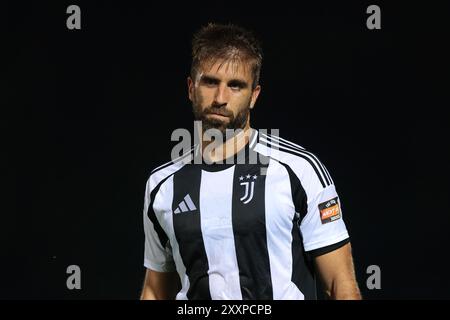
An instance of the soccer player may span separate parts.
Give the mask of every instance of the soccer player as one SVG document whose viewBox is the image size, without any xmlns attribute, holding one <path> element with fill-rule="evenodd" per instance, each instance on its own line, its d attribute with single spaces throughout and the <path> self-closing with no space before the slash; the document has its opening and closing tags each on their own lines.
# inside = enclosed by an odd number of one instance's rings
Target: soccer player
<svg viewBox="0 0 450 320">
<path fill-rule="evenodd" d="M 209 24 L 197 32 L 193 38 L 191 75 L 188 79 L 188 94 L 193 106 L 195 119 L 201 121 L 202 130 L 215 129 L 224 134 L 225 138 L 214 148 L 207 151 L 211 142 L 202 135 L 200 142 L 184 155 L 153 170 L 146 186 L 144 209 L 145 250 L 144 264 L 147 270 L 141 299 L 316 299 L 316 278 L 320 279 L 326 294 L 332 299 L 361 299 L 355 276 L 348 233 L 342 217 L 341 204 L 329 172 L 313 153 L 294 143 L 274 135 L 267 134 L 250 126 L 250 112 L 254 107 L 261 89 L 259 83 L 262 55 L 259 43 L 249 31 L 234 25 Z M 230 129 L 243 129 L 230 137 L 225 134 Z M 200 153 L 203 158 L 198 165 L 192 160 Z"/>
</svg>

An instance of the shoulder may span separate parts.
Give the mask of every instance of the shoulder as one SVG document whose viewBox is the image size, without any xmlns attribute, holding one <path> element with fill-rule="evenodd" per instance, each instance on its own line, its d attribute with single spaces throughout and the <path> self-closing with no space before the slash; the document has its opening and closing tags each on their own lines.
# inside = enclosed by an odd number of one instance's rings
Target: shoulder
<svg viewBox="0 0 450 320">
<path fill-rule="evenodd" d="M 295 143 L 284 138 L 259 131 L 258 134 L 258 140 L 254 150 L 279 162 L 291 170 L 300 180 L 304 188 L 308 188 L 313 193 L 318 192 L 329 186 L 334 184 L 332 179 L 328 171 L 325 166 L 314 153 Z"/>
<path fill-rule="evenodd" d="M 152 170 L 149 177 L 147 181 L 147 192 L 151 192 L 157 187 L 163 183 L 172 175 L 183 167 L 183 166 L 192 161 L 194 154 L 195 149 L 196 151 L 196 146 L 193 146 L 190 150 L 181 155 L 181 156 L 163 164 L 157 167 Z"/>
</svg>

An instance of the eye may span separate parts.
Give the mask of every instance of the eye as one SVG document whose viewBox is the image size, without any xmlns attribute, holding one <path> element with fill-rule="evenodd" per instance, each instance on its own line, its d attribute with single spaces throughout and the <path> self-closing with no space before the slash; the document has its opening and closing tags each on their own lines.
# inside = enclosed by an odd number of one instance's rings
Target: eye
<svg viewBox="0 0 450 320">
<path fill-rule="evenodd" d="M 228 85 L 229 88 L 234 91 L 239 91 L 244 88 L 246 87 L 245 83 L 243 83 L 240 81 L 231 81 Z"/>
<path fill-rule="evenodd" d="M 206 77 L 202 79 L 202 83 L 207 86 L 213 86 L 217 85 L 217 82 L 219 82 L 215 79 L 210 78 Z"/>
</svg>

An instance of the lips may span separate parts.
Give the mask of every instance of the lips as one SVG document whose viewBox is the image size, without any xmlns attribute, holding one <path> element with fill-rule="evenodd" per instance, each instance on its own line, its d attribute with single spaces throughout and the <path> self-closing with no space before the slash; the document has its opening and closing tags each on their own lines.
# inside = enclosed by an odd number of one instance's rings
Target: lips
<svg viewBox="0 0 450 320">
<path fill-rule="evenodd" d="M 208 111 L 207 114 L 216 115 L 224 117 L 229 117 L 230 115 L 229 113 L 218 110 L 216 111 Z"/>
<path fill-rule="evenodd" d="M 224 117 L 228 117 L 228 116 L 223 114 L 217 113 L 209 113 L 209 115 L 214 115 Z"/>
</svg>

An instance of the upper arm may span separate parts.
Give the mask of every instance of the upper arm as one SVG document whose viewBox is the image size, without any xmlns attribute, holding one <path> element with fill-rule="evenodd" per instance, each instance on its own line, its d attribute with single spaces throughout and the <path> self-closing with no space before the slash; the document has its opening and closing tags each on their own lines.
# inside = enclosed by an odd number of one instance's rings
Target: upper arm
<svg viewBox="0 0 450 320">
<path fill-rule="evenodd" d="M 180 283 L 178 275 L 176 272 L 160 272 L 149 269 L 147 270 L 141 295 L 141 300 L 164 300 L 175 299 L 177 293 L 180 287 Z"/>
<path fill-rule="evenodd" d="M 316 266 L 316 270 L 324 285 L 326 293 L 335 298 L 344 298 L 346 297 L 357 298 L 359 295 L 354 273 L 349 236 L 342 214 L 341 203 L 331 176 L 328 183 L 322 182 L 317 178 L 317 174 L 309 167 L 305 167 L 303 171 L 297 170 L 299 176 L 306 195 L 306 206 L 301 206 L 299 201 L 298 207 L 303 210 L 304 215 L 300 224 L 300 230 L 302 235 L 304 248 L 308 255 L 314 259 Z"/>
</svg>

